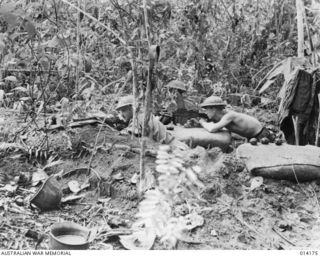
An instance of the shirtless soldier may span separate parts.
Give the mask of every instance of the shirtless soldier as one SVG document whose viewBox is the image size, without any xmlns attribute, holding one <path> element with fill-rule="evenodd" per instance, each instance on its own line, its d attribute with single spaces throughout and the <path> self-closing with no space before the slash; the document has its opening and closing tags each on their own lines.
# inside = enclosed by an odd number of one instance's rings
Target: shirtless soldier
<svg viewBox="0 0 320 257">
<path fill-rule="evenodd" d="M 240 113 L 230 110 L 225 110 L 226 103 L 219 97 L 215 96 L 211 96 L 204 100 L 204 102 L 199 106 L 204 109 L 206 114 L 211 122 L 207 122 L 202 119 L 199 122 L 202 126 L 204 128 L 211 133 L 216 132 L 222 128 L 226 128 L 230 131 L 248 139 L 255 138 L 260 140 L 264 137 L 268 138 L 270 141 L 274 141 L 273 135 L 255 118 L 246 114 Z"/>
</svg>

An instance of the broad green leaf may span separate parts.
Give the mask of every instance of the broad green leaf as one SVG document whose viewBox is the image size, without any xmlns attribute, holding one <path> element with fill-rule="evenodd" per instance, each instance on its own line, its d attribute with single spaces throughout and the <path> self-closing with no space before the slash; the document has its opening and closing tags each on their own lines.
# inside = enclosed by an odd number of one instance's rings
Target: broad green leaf
<svg viewBox="0 0 320 257">
<path fill-rule="evenodd" d="M 15 87 L 17 88 L 13 88 L 12 91 L 16 91 L 25 92 L 29 91 L 24 87 Z"/>
<path fill-rule="evenodd" d="M 40 101 L 40 105 L 37 111 L 38 116 L 42 111 L 44 106 L 44 102 L 42 101 Z"/>
<path fill-rule="evenodd" d="M 31 97 L 22 97 L 18 100 L 22 101 L 26 101 L 31 100 Z"/>
<path fill-rule="evenodd" d="M 4 14 L 0 14 L 1 17 L 3 17 L 3 19 L 7 22 L 10 27 L 16 26 L 18 23 L 18 16 L 15 15 L 11 13 L 2 13 Z"/>
<path fill-rule="evenodd" d="M 53 38 L 46 43 L 47 46 L 51 48 L 55 48 L 59 46 L 59 44 L 60 40 L 56 37 L 58 36 L 54 36 Z"/>
<path fill-rule="evenodd" d="M 35 27 L 31 21 L 27 20 L 25 20 L 23 26 L 24 28 L 28 33 L 30 37 L 33 37 L 37 35 L 37 32 Z"/>
<path fill-rule="evenodd" d="M 300 69 L 307 70 L 312 68 L 310 64 L 307 59 L 308 58 L 302 57 L 303 58 L 297 57 L 290 57 L 276 64 L 272 70 L 260 81 L 256 89 L 260 88 L 262 85 L 262 88 L 258 91 L 261 95 L 266 89 L 272 85 L 279 75 L 283 74 L 285 79 L 286 84 L 291 79 L 293 74 L 296 70 L 300 68 Z"/>
<path fill-rule="evenodd" d="M 17 82 L 18 81 L 16 77 L 14 76 L 6 76 L 8 77 L 4 78 L 4 80 L 13 82 Z"/>
<path fill-rule="evenodd" d="M 41 58 L 39 61 L 40 65 L 41 63 L 42 69 L 47 70 L 49 69 L 50 61 L 46 58 Z"/>
<path fill-rule="evenodd" d="M 4 90 L 0 90 L 0 103 L 4 101 L 4 98 L 5 94 Z"/>
<path fill-rule="evenodd" d="M 275 78 L 273 79 L 267 80 L 259 91 L 259 94 L 261 94 L 274 83 L 276 79 Z"/>
<path fill-rule="evenodd" d="M 14 3 L 9 3 L 7 4 L 2 4 L 0 8 L 0 14 L 4 14 L 12 12 L 16 7 L 16 4 Z"/>
</svg>

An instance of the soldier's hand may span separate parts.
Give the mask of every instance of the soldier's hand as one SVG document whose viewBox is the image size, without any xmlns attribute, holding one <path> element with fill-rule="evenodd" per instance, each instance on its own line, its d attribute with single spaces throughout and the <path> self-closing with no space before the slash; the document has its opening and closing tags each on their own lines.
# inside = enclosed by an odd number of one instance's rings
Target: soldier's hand
<svg viewBox="0 0 320 257">
<path fill-rule="evenodd" d="M 190 122 L 196 123 L 199 123 L 199 120 L 196 118 L 192 118 L 191 117 Z"/>
<path fill-rule="evenodd" d="M 199 124 L 204 125 L 202 124 L 206 123 L 206 120 L 202 118 L 199 120 Z"/>
<path fill-rule="evenodd" d="M 201 126 L 197 118 L 192 118 L 190 119 L 185 123 L 184 127 L 186 128 L 190 128 L 201 127 Z"/>
</svg>

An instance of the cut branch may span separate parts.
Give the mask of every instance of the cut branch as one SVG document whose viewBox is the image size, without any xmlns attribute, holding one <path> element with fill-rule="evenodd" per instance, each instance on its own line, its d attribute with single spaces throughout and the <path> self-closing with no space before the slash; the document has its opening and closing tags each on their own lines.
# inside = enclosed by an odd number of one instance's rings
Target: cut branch
<svg viewBox="0 0 320 257">
<path fill-rule="evenodd" d="M 303 47 L 304 45 L 304 37 L 303 20 L 303 10 L 304 6 L 302 0 L 296 0 L 297 18 L 298 39 L 298 48 L 297 53 L 298 57 L 303 57 L 304 55 Z"/>
<path fill-rule="evenodd" d="M 137 80 L 137 75 L 136 64 L 134 58 L 133 52 L 131 48 L 130 48 L 129 52 L 131 65 L 132 67 L 132 83 L 133 101 L 133 128 L 132 126 L 133 131 L 135 131 L 137 118 Z M 134 136 L 134 133 L 132 133 L 132 140 Z"/>
<path fill-rule="evenodd" d="M 80 62 L 80 12 L 81 11 L 77 10 L 77 28 L 76 32 L 77 54 L 78 62 Z M 76 68 L 76 94 L 79 94 L 79 79 L 80 69 L 80 65 L 77 65 Z M 78 0 L 78 5 L 80 8 L 81 4 L 81 0 Z"/>
<path fill-rule="evenodd" d="M 140 175 L 139 173 L 140 180 L 140 184 L 139 182 L 140 187 L 139 192 L 142 193 L 142 181 L 144 181 L 145 175 L 144 159 L 145 155 L 144 150 L 145 152 L 145 138 L 147 135 L 147 128 L 150 117 L 152 97 L 151 94 L 151 85 L 152 67 L 150 58 L 150 54 L 149 57 L 149 65 L 147 81 L 147 86 L 145 96 L 144 106 L 143 121 L 142 134 L 141 145 L 140 166 Z M 146 4 L 146 0 L 143 1 L 144 17 L 145 23 L 146 35 L 148 42 L 148 47 L 150 51 L 151 44 L 149 34 L 149 28 L 147 10 Z"/>
<path fill-rule="evenodd" d="M 318 94 L 318 119 L 317 123 L 316 138 L 315 145 L 318 146 L 319 146 L 319 137 L 320 121 L 320 94 Z"/>
</svg>

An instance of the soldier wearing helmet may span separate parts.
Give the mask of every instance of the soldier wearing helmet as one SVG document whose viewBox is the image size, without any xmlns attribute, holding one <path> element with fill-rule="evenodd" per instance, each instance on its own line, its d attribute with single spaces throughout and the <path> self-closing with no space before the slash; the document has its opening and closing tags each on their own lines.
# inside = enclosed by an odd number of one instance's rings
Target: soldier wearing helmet
<svg viewBox="0 0 320 257">
<path fill-rule="evenodd" d="M 166 87 L 168 91 L 169 95 L 169 99 L 166 99 L 166 101 L 163 107 L 161 114 L 160 120 L 163 124 L 168 125 L 171 121 L 175 122 L 174 114 L 179 110 L 179 111 L 186 110 L 186 108 L 183 94 L 187 91 L 185 86 L 184 83 L 178 80 L 172 80 L 172 81 L 168 83 Z"/>
<path fill-rule="evenodd" d="M 198 106 L 196 102 L 193 98 L 186 95 L 187 89 L 184 83 L 178 80 L 173 80 L 167 84 L 166 88 L 168 89 L 169 94 L 169 98 L 164 105 L 163 111 L 160 120 L 163 124 L 168 125 L 171 121 L 174 124 L 185 124 L 188 119 L 202 117 L 206 116 L 203 114 L 199 114 Z"/>
<path fill-rule="evenodd" d="M 170 82 L 169 82 L 167 86 L 168 89 L 172 97 L 175 101 L 177 105 L 177 110 L 182 109 L 186 109 L 185 106 L 184 98 L 183 94 L 187 91 L 185 86 L 184 83 L 178 80 L 174 80 Z"/>
<path fill-rule="evenodd" d="M 132 106 L 134 101 L 133 96 L 134 95 L 128 95 L 120 98 L 116 107 L 116 109 L 120 114 L 121 117 L 127 125 L 128 125 L 133 116 L 133 110 Z"/>
<path fill-rule="evenodd" d="M 148 136 L 158 142 L 167 144 L 171 143 L 175 138 L 167 131 L 165 126 L 151 113 L 150 119 L 148 125 Z M 133 95 L 126 95 L 128 96 L 121 97 L 118 102 L 116 109 L 120 114 L 121 117 L 125 122 L 128 126 L 123 132 L 126 133 L 133 133 L 132 128 L 133 110 L 132 105 L 133 107 L 134 100 Z M 136 127 L 134 133 L 136 135 L 141 135 L 143 122 L 143 117 L 142 113 L 137 113 Z"/>
<path fill-rule="evenodd" d="M 271 133 L 255 118 L 246 114 L 240 113 L 230 110 L 225 110 L 226 103 L 219 97 L 215 96 L 211 96 L 206 98 L 202 104 L 200 104 L 206 114 L 211 122 L 207 122 L 202 119 L 198 122 L 208 131 L 211 132 L 215 132 L 223 128 L 227 129 L 231 132 L 238 134 L 248 139 L 255 138 L 260 139 L 266 136 L 270 141 L 274 141 L 273 140 Z"/>
</svg>

